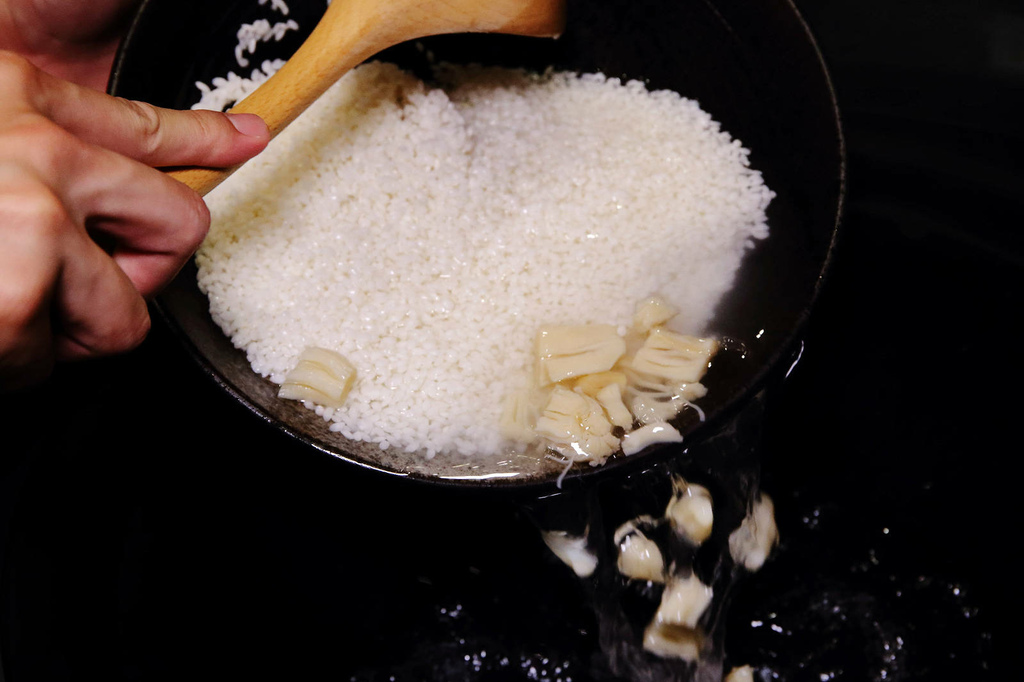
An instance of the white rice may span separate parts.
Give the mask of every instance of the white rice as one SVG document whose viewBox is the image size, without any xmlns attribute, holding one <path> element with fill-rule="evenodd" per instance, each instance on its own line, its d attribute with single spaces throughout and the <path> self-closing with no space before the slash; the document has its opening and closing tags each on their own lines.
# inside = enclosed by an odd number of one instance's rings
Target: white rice
<svg viewBox="0 0 1024 682">
<path fill-rule="evenodd" d="M 209 295 L 213 318 L 246 354 L 254 370 L 279 384 L 305 347 L 315 345 L 338 351 L 356 366 L 359 377 L 343 409 L 320 411 L 343 436 L 430 456 L 440 451 L 487 455 L 507 452 L 497 427 L 504 398 L 528 379 L 534 335 L 541 324 L 607 323 L 628 326 L 637 301 L 657 292 L 680 309 L 681 331 L 703 333 L 718 301 L 730 287 L 745 250 L 768 233 L 764 215 L 772 194 L 747 161 L 747 151 L 692 101 L 670 92 L 648 92 L 641 83 L 559 73 L 535 76 L 508 70 L 450 68 L 442 77 L 451 86 L 434 90 L 393 66 L 375 62 L 353 70 L 259 155 L 208 196 L 215 223 L 197 256 L 200 289 Z"/>
</svg>

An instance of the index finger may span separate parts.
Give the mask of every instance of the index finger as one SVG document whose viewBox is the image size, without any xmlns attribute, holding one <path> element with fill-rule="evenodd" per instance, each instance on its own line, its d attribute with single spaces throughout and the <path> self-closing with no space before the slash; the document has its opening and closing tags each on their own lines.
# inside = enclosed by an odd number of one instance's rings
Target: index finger
<svg viewBox="0 0 1024 682">
<path fill-rule="evenodd" d="M 154 167 L 191 166 L 226 168 L 247 160 L 263 149 L 269 140 L 269 131 L 261 119 L 253 114 L 230 114 L 208 111 L 181 111 L 157 107 L 147 103 L 115 97 L 40 73 L 36 104 L 41 113 L 58 125 L 81 139 Z"/>
</svg>

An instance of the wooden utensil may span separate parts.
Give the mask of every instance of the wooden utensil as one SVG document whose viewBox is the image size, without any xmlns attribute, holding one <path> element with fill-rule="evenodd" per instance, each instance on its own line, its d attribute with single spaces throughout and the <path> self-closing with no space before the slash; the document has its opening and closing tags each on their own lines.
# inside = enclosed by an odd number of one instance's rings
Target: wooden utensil
<svg viewBox="0 0 1024 682">
<path fill-rule="evenodd" d="M 234 107 L 231 112 L 259 114 L 267 124 L 272 137 L 278 134 L 349 70 L 380 51 L 406 41 L 433 35 L 456 33 L 499 33 L 537 37 L 556 37 L 562 32 L 565 22 L 565 0 L 334 0 L 308 38 L 280 70 Z M 238 166 L 228 169 L 186 168 L 169 171 L 170 175 L 204 196 L 236 170 Z"/>
</svg>

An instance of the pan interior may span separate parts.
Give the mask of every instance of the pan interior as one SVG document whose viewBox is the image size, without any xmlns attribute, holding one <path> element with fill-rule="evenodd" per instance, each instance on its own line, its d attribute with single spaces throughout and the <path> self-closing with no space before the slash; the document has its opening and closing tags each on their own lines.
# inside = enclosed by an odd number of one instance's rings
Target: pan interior
<svg viewBox="0 0 1024 682">
<path fill-rule="evenodd" d="M 710 393 L 700 402 L 708 420 L 678 423 L 688 443 L 708 435 L 788 359 L 819 289 L 834 239 L 842 193 L 842 145 L 833 92 L 819 54 L 795 8 L 784 0 L 745 2 L 686 0 L 681 2 L 616 0 L 609 2 L 570 2 L 568 30 L 557 40 L 474 35 L 437 37 L 393 48 L 378 56 L 416 73 L 425 73 L 427 55 L 438 61 L 591 72 L 644 81 L 651 89 L 670 89 L 696 101 L 751 151 L 750 161 L 777 195 L 768 209 L 770 236 L 746 256 L 735 288 L 720 305 L 712 324 L 714 331 L 743 351 L 725 353 L 705 378 Z M 191 263 L 157 301 L 157 309 L 208 373 L 255 414 L 316 449 L 358 465 L 392 474 L 464 486 L 515 486 L 552 483 L 563 467 L 540 457 L 524 456 L 478 462 L 440 455 L 430 460 L 347 440 L 329 430 L 325 421 L 299 404 L 277 399 L 277 386 L 253 373 L 242 351 L 235 348 L 210 318 L 206 299 L 196 286 L 196 269 Z M 109 90 L 114 94 L 173 108 L 187 108 L 199 100 L 196 85 L 239 69 L 235 56 L 238 26 L 266 16 L 266 7 L 255 0 L 146 0 L 117 58 Z M 299 27 L 265 47 L 282 60 L 297 48 L 326 6 L 319 0 L 291 1 L 288 18 Z M 667 450 L 654 448 L 637 457 L 614 458 L 601 468 L 582 467 L 581 474 L 633 465 Z"/>
</svg>

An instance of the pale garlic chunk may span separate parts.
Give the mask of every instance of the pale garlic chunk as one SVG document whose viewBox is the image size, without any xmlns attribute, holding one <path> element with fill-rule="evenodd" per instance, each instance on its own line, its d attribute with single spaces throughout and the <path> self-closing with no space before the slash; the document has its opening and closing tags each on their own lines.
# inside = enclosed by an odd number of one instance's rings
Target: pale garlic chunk
<svg viewBox="0 0 1024 682">
<path fill-rule="evenodd" d="M 308 347 L 301 353 L 295 366 L 287 375 L 278 393 L 278 397 L 312 403 L 330 408 L 341 407 L 354 382 L 356 374 L 355 367 L 345 358 L 337 352 L 318 347 Z"/>
<path fill-rule="evenodd" d="M 613 427 L 599 402 L 595 399 L 562 386 L 557 386 L 552 390 L 548 403 L 538 418 L 535 429 L 536 433 L 545 440 L 551 448 L 573 459 L 582 459 L 601 462 L 618 449 L 619 440 L 612 432 Z"/>
<path fill-rule="evenodd" d="M 595 397 L 598 402 L 605 410 L 609 420 L 614 425 L 628 430 L 632 427 L 634 419 L 632 414 L 623 401 L 622 395 L 620 387 L 617 383 L 610 383 L 598 392 Z"/>
<path fill-rule="evenodd" d="M 645 536 L 636 525 L 636 521 L 629 521 L 618 528 L 614 535 L 614 541 L 618 549 L 617 567 L 620 573 L 628 578 L 663 583 L 664 579 L 665 563 L 660 550 L 655 542 Z"/>
<path fill-rule="evenodd" d="M 684 578 L 676 576 L 669 581 L 662 595 L 662 599 L 655 617 L 656 623 L 695 628 L 701 616 L 710 604 L 713 596 L 713 591 L 711 587 L 704 584 L 692 573 L 689 577 Z"/>
<path fill-rule="evenodd" d="M 655 520 L 652 516 L 644 514 L 637 517 L 620 525 L 613 535 L 613 541 L 617 546 L 623 541 L 628 534 L 635 532 L 639 532 L 639 525 L 651 525 L 655 524 Z"/>
<path fill-rule="evenodd" d="M 655 443 L 674 443 L 682 442 L 682 436 L 676 428 L 667 423 L 651 423 L 639 428 L 624 435 L 621 444 L 623 454 L 628 456 L 634 454 Z"/>
<path fill-rule="evenodd" d="M 564 563 L 568 566 L 580 577 L 585 578 L 592 575 L 598 564 L 598 557 L 588 549 L 586 536 L 574 536 L 565 531 L 544 531 L 542 535 L 544 542 L 553 553 Z"/>
<path fill-rule="evenodd" d="M 748 665 L 741 666 L 732 668 L 728 674 L 724 679 L 723 682 L 754 682 L 754 672 L 752 667 Z"/>
<path fill-rule="evenodd" d="M 617 371 L 603 371 L 584 375 L 577 378 L 572 385 L 573 389 L 577 391 L 596 398 L 599 392 L 610 384 L 617 384 L 621 389 L 625 389 L 627 385 L 627 378 L 624 373 Z"/>
<path fill-rule="evenodd" d="M 579 376 L 610 370 L 626 351 L 626 341 L 619 335 L 616 326 L 601 324 L 587 325 L 556 325 L 543 327 L 538 333 L 536 341 L 537 369 L 537 384 L 543 386 Z"/>
<path fill-rule="evenodd" d="M 499 427 L 503 436 L 509 439 L 524 443 L 528 443 L 536 439 L 537 435 L 535 429 L 536 422 L 541 410 L 541 406 L 546 402 L 547 396 L 545 392 L 533 389 L 521 389 L 510 394 L 506 399 L 499 423 Z"/>
<path fill-rule="evenodd" d="M 699 382 L 680 381 L 661 375 L 639 372 L 632 368 L 627 368 L 625 371 L 629 393 L 644 394 L 651 394 L 663 398 L 678 398 L 688 402 L 704 397 L 707 392 L 706 386 Z"/>
<path fill-rule="evenodd" d="M 707 370 L 709 361 L 718 348 L 718 343 L 715 339 L 703 338 L 681 334 L 661 328 L 654 328 L 648 335 L 643 345 L 630 360 L 630 367 L 636 372 L 649 374 L 675 382 L 699 382 Z"/>
<path fill-rule="evenodd" d="M 665 516 L 670 522 L 675 531 L 688 539 L 695 545 L 700 545 L 711 535 L 714 515 L 711 496 L 708 490 L 702 486 L 690 483 L 681 478 L 675 478 L 674 483 L 675 492 L 665 511 Z"/>
<path fill-rule="evenodd" d="M 679 414 L 686 406 L 692 406 L 693 401 L 705 396 L 708 390 L 702 383 L 683 383 L 676 386 L 662 385 L 658 387 L 652 383 L 642 384 L 651 388 L 637 388 L 632 386 L 628 389 L 629 399 L 629 409 L 642 424 L 650 424 L 669 421 Z M 637 376 L 634 372 L 630 376 Z"/>
<path fill-rule="evenodd" d="M 646 334 L 654 328 L 664 324 L 677 314 L 678 310 L 659 296 L 655 295 L 644 300 L 637 304 L 633 320 L 633 326 L 636 331 L 642 334 Z"/>
<path fill-rule="evenodd" d="M 697 625 L 702 615 L 710 604 L 713 594 L 711 588 L 703 584 L 694 574 L 686 578 L 673 577 L 665 587 L 659 607 L 652 621 L 645 630 L 643 644 L 644 649 L 658 656 L 668 658 L 676 658 L 692 662 L 698 660 L 704 641 L 703 633 Z"/>
<path fill-rule="evenodd" d="M 731 533 L 728 541 L 730 554 L 734 561 L 752 572 L 759 570 L 765 562 L 771 551 L 780 540 L 774 516 L 774 504 L 768 495 L 761 493 L 738 528 Z"/>
<path fill-rule="evenodd" d="M 649 624 L 644 633 L 642 646 L 644 650 L 662 658 L 673 658 L 693 663 L 699 660 L 704 638 L 700 631 L 690 628 L 659 623 L 655 621 Z"/>
</svg>

